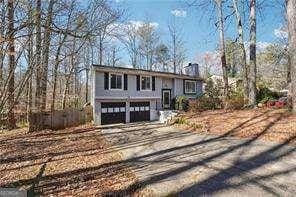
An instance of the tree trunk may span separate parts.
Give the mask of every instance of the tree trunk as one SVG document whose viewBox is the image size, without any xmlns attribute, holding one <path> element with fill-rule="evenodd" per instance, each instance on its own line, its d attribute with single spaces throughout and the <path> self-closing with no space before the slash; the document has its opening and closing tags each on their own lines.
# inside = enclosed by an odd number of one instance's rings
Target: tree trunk
<svg viewBox="0 0 296 197">
<path fill-rule="evenodd" d="M 175 75 L 177 73 L 177 69 L 176 58 L 177 60 L 176 55 L 176 36 L 174 33 L 173 38 L 173 67 Z"/>
<path fill-rule="evenodd" d="M 88 103 L 89 91 L 89 86 L 88 88 L 89 84 L 89 68 L 87 68 L 86 71 L 86 76 L 85 91 L 85 103 Z"/>
<path fill-rule="evenodd" d="M 29 36 L 28 45 L 27 51 L 28 49 L 28 69 L 30 70 L 29 77 L 27 84 L 27 100 L 26 105 L 27 117 L 27 121 L 29 124 L 29 118 L 32 112 L 32 87 L 33 67 L 34 62 L 33 53 L 33 26 L 30 26 L 28 32 Z M 27 8 L 30 9 L 29 14 L 29 21 L 33 22 L 32 21 L 32 16 L 31 18 L 32 13 L 32 9 L 31 8 Z"/>
<path fill-rule="evenodd" d="M 243 27 L 240 13 L 238 9 L 237 2 L 239 0 L 233 0 L 233 5 L 236 16 L 237 25 L 238 37 L 238 41 L 240 49 L 240 54 L 242 54 L 242 60 L 243 72 L 244 90 L 245 98 L 248 99 L 249 97 L 249 87 L 248 70 L 249 70 L 247 65 L 246 58 L 246 52 L 244 43 L 243 32 Z"/>
<path fill-rule="evenodd" d="M 60 60 L 59 56 L 60 56 L 61 49 L 67 37 L 67 35 L 66 33 L 63 37 L 62 41 L 60 42 L 58 47 L 57 50 L 55 57 L 53 72 L 53 87 L 52 96 L 51 107 L 51 111 L 54 111 L 55 109 L 56 90 L 57 85 L 58 71 L 59 64 Z"/>
<path fill-rule="evenodd" d="M 99 37 L 99 65 L 102 65 L 103 63 L 103 39 L 101 34 Z"/>
<path fill-rule="evenodd" d="M 228 77 L 227 66 L 226 62 L 225 47 L 224 27 L 224 21 L 222 4 L 222 0 L 216 0 L 218 16 L 219 23 L 220 41 L 220 51 L 223 76 L 224 86 L 224 97 L 225 99 L 229 98 L 229 92 Z"/>
<path fill-rule="evenodd" d="M 63 94 L 62 105 L 62 109 L 65 109 L 66 107 L 67 96 L 69 92 L 69 83 L 71 74 L 68 74 L 66 77 L 65 86 Z"/>
<path fill-rule="evenodd" d="M 290 94 L 292 98 L 292 109 L 295 114 L 296 112 L 296 1 L 294 0 L 287 0 L 287 16 L 288 22 L 289 42 L 289 52 L 291 67 L 290 65 L 291 82 L 291 86 L 290 90 L 291 92 Z"/>
<path fill-rule="evenodd" d="M 250 83 L 249 96 L 249 104 L 254 107 L 256 106 L 256 0 L 250 0 L 250 19 L 249 17 L 250 23 L 250 66 L 249 79 Z"/>
<path fill-rule="evenodd" d="M 3 74 L 4 60 L 5 55 L 4 52 L 4 43 L 2 39 L 3 38 L 5 37 L 5 26 L 6 20 L 5 22 L 6 16 L 6 11 L 5 6 L 2 6 L 1 12 L 1 16 L 0 33 L 0 91 L 2 91 Z"/>
<path fill-rule="evenodd" d="M 36 61 L 35 67 L 36 65 L 36 90 L 35 101 L 35 105 L 38 111 L 41 111 L 40 103 L 41 101 L 41 79 L 42 75 L 41 62 L 41 0 L 37 0 L 36 3 L 36 14 L 35 18 L 36 30 L 36 48 L 35 48 L 36 56 L 35 63 Z"/>
<path fill-rule="evenodd" d="M 41 99 L 40 108 L 43 112 L 46 108 L 46 104 L 47 96 L 46 98 L 47 88 L 47 84 L 48 66 L 49 54 L 49 50 L 51 39 L 51 32 L 50 28 L 52 23 L 52 16 L 53 8 L 55 1 L 56 0 L 50 0 L 49 3 L 47 15 L 45 25 L 45 31 L 43 41 L 43 47 L 42 66 L 42 71 L 41 82 L 41 87 L 40 91 L 41 95 L 40 94 Z"/>
<path fill-rule="evenodd" d="M 8 117 L 8 125 L 7 125 L 9 130 L 16 128 L 16 124 L 14 114 L 14 103 L 15 105 L 14 98 L 14 82 L 15 62 L 15 56 L 14 37 L 14 0 L 8 0 L 8 5 L 7 3 L 8 11 L 8 44 L 9 64 L 9 79 L 10 77 L 8 84 Z"/>
</svg>

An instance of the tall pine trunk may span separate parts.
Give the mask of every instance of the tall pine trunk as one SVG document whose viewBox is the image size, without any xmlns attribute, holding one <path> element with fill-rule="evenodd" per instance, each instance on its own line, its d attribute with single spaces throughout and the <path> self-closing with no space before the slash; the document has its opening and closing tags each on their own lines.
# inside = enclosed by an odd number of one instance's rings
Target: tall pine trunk
<svg viewBox="0 0 296 197">
<path fill-rule="evenodd" d="M 15 63 L 15 56 L 14 37 L 14 0 L 8 0 L 7 6 L 8 8 L 8 45 L 9 65 L 9 69 L 8 96 L 8 124 L 7 126 L 9 130 L 16 128 L 16 124 L 14 114 L 14 104 L 15 106 L 14 97 L 14 83 Z"/>
<path fill-rule="evenodd" d="M 36 34 L 36 44 L 35 49 L 36 57 L 35 55 L 36 60 L 34 66 L 35 64 L 36 78 L 36 90 L 35 101 L 35 105 L 38 111 L 42 111 L 40 103 L 41 103 L 41 81 L 42 77 L 41 58 L 41 0 L 36 0 L 36 12 L 35 16 Z"/>
<path fill-rule="evenodd" d="M 225 45 L 224 26 L 224 21 L 222 4 L 222 0 L 216 0 L 218 16 L 219 24 L 220 45 L 220 52 L 223 77 L 224 85 L 224 97 L 225 99 L 229 98 L 229 92 L 228 77 L 227 66 L 226 62 Z"/>
<path fill-rule="evenodd" d="M 27 57 L 28 61 L 28 68 L 30 73 L 29 74 L 29 78 L 27 82 L 27 100 L 26 105 L 27 117 L 27 121 L 29 124 L 29 119 L 32 112 L 32 92 L 33 74 L 33 68 L 34 64 L 33 51 L 33 34 L 34 30 L 32 25 L 28 27 L 28 36 L 29 34 L 28 41 L 28 45 L 27 49 L 28 53 Z M 32 22 L 33 22 L 33 20 L 32 16 L 33 10 L 32 9 L 28 7 L 29 11 L 29 21 Z"/>
<path fill-rule="evenodd" d="M 53 8 L 55 1 L 56 0 L 50 0 L 49 2 L 46 20 L 45 25 L 45 29 L 43 41 L 43 46 L 42 63 L 41 72 L 42 74 L 40 84 L 41 82 L 40 88 L 41 86 L 40 93 L 41 94 L 40 97 L 41 97 L 40 104 L 40 108 L 43 112 L 46 108 L 47 92 L 47 83 L 48 67 L 49 55 L 49 51 L 51 40 L 51 28 L 53 13 Z"/>
<path fill-rule="evenodd" d="M 287 16 L 288 22 L 289 42 L 289 47 L 290 65 L 290 69 L 291 85 L 291 89 L 290 87 L 291 92 L 292 102 L 292 109 L 295 114 L 296 112 L 296 1 L 294 0 L 287 0 Z"/>
<path fill-rule="evenodd" d="M 256 106 L 256 91 L 257 93 L 256 86 L 256 74 L 257 70 L 256 65 L 256 0 L 250 0 L 250 16 L 249 20 L 250 24 L 250 66 L 249 79 L 250 83 L 249 90 L 249 104 L 254 107 Z"/>
<path fill-rule="evenodd" d="M 6 11 L 5 6 L 1 6 L 2 10 L 1 8 L 1 16 L 0 33 L 0 91 L 2 91 L 3 76 L 4 60 L 5 56 L 4 51 L 4 43 L 2 39 L 3 38 L 5 37 L 5 31 L 6 15 Z"/>
<path fill-rule="evenodd" d="M 54 64 L 53 73 L 53 85 L 52 96 L 51 107 L 51 111 L 54 111 L 55 109 L 55 103 L 56 95 L 57 83 L 58 73 L 58 69 L 60 61 L 60 56 L 61 50 L 63 45 L 66 40 L 67 36 L 67 34 L 64 34 L 62 39 L 61 42 L 60 42 L 56 52 Z"/>
<path fill-rule="evenodd" d="M 244 42 L 244 35 L 242 21 L 240 13 L 238 7 L 238 0 L 233 0 L 233 5 L 234 11 L 236 15 L 237 26 L 238 38 L 238 42 L 240 50 L 240 54 L 242 55 L 241 60 L 242 58 L 243 76 L 244 86 L 244 90 L 245 98 L 248 99 L 249 97 L 249 86 L 248 71 L 249 71 L 246 59 L 246 52 Z"/>
</svg>

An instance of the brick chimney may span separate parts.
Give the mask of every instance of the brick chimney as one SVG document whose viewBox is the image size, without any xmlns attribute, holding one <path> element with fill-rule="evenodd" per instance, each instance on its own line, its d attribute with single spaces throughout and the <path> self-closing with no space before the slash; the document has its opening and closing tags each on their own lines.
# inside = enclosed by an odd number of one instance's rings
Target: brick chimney
<svg viewBox="0 0 296 197">
<path fill-rule="evenodd" d="M 189 63 L 188 66 L 184 67 L 185 74 L 188 75 L 195 77 L 199 77 L 199 65 L 196 63 Z"/>
</svg>

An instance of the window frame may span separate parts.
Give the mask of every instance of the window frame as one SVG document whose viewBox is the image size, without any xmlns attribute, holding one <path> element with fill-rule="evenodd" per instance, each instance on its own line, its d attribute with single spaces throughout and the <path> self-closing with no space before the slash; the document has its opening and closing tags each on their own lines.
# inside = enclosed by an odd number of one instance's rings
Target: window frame
<svg viewBox="0 0 296 197">
<path fill-rule="evenodd" d="M 109 90 L 123 90 L 124 88 L 124 74 L 116 73 L 109 73 Z M 121 76 L 121 88 L 111 88 L 111 75 Z"/>
<path fill-rule="evenodd" d="M 152 76 L 146 76 L 142 75 L 144 76 L 141 75 L 140 78 L 140 90 L 143 91 L 152 91 Z M 143 77 L 148 78 L 149 78 L 150 82 L 150 86 L 149 89 L 143 89 L 142 84 L 142 78 L 145 78 Z"/>
<path fill-rule="evenodd" d="M 197 82 L 193 80 L 185 80 L 184 83 L 185 83 L 184 86 L 184 90 L 185 94 L 196 94 L 197 92 L 196 88 L 197 90 Z M 192 92 L 187 92 L 186 88 L 186 84 L 187 82 L 192 83 L 194 83 L 195 88 L 193 89 L 196 89 Z"/>
</svg>

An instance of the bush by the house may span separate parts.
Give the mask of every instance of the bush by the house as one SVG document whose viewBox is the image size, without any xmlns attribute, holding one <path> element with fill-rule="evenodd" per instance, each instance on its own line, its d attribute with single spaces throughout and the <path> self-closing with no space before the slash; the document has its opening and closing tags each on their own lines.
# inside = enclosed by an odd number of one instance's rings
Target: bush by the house
<svg viewBox="0 0 296 197">
<path fill-rule="evenodd" d="M 258 84 L 258 90 L 256 99 L 258 103 L 264 103 L 264 104 L 271 100 L 275 100 L 279 99 L 281 95 L 277 92 L 271 90 L 266 86 L 268 85 L 262 84 Z"/>
<path fill-rule="evenodd" d="M 197 99 L 195 108 L 196 108 L 197 111 L 201 111 L 210 110 L 218 109 L 222 107 L 222 100 L 220 98 L 210 97 L 206 95 L 203 95 L 203 96 Z"/>
<path fill-rule="evenodd" d="M 188 98 L 185 96 L 177 96 L 174 100 L 174 105 L 176 110 L 188 111 L 186 110 L 188 110 L 189 102 Z"/>
<path fill-rule="evenodd" d="M 246 103 L 246 101 L 244 97 L 244 94 L 242 89 L 238 89 L 234 90 L 231 90 L 230 93 L 229 98 L 225 100 L 224 105 L 225 108 L 228 109 L 243 109 Z"/>
<path fill-rule="evenodd" d="M 202 111 L 209 110 L 218 109 L 222 107 L 222 100 L 220 99 L 221 95 L 221 88 L 217 85 L 215 85 L 212 79 L 208 79 L 206 82 L 205 89 L 205 91 L 203 95 L 199 97 L 195 100 L 189 102 L 189 109 L 192 111 Z"/>
</svg>

